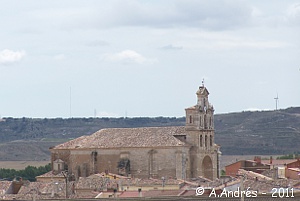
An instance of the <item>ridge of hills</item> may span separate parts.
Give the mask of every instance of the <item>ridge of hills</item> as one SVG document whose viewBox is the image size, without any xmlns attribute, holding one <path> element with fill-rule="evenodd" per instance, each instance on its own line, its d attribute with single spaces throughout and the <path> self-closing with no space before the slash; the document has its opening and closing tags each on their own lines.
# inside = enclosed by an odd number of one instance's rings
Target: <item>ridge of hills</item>
<svg viewBox="0 0 300 201">
<path fill-rule="evenodd" d="M 147 117 L 131 118 L 71 118 L 67 119 L 59 118 L 52 119 L 26 118 L 9 118 L 0 119 L 0 160 L 4 161 L 13 160 L 34 160 L 38 161 L 45 160 L 49 160 L 50 156 L 49 147 L 53 146 L 84 135 L 89 135 L 103 128 L 122 128 L 162 126 L 181 126 L 185 124 L 185 117 L 178 118 L 172 117 L 159 117 L 151 118 Z M 215 142 L 221 146 L 221 152 L 225 155 L 272 155 L 294 153 L 299 153 L 300 149 L 300 107 L 293 107 L 274 111 L 247 111 L 235 113 L 217 114 L 214 116 L 215 128 Z"/>
</svg>

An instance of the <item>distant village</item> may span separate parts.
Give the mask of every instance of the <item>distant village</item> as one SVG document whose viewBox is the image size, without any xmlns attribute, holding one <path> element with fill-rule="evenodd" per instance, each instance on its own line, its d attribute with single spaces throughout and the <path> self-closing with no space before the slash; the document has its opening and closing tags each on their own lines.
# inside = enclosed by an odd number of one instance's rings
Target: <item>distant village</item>
<svg viewBox="0 0 300 201">
<path fill-rule="evenodd" d="M 215 144 L 214 121 L 214 106 L 208 101 L 209 92 L 203 83 L 196 92 L 197 100 L 196 105 L 186 108 L 186 126 L 126 128 L 116 128 L 102 129 L 90 135 L 77 138 L 50 148 L 52 170 L 42 175 L 37 176 L 35 182 L 30 182 L 21 178 L 10 181 L 0 180 L 0 200 L 24 200 L 104 198 L 102 199 L 149 198 L 161 198 L 173 200 L 180 198 L 193 198 L 198 199 L 207 197 L 220 198 L 230 197 L 235 198 L 268 196 L 274 198 L 288 197 L 292 199 L 300 196 L 300 158 L 291 159 L 263 158 L 257 156 L 250 160 L 238 160 L 226 165 L 222 170 L 220 162 L 222 155 L 222 145 Z"/>
</svg>

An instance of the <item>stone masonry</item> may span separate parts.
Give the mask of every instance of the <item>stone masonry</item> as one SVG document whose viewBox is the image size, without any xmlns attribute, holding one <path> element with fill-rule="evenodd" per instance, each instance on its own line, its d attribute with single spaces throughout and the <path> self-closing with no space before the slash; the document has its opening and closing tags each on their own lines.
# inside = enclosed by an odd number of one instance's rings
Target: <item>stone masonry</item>
<svg viewBox="0 0 300 201">
<path fill-rule="evenodd" d="M 76 178 L 89 176 L 96 173 L 105 172 L 140 178 L 171 178 L 184 179 L 200 177 L 204 177 L 213 180 L 219 177 L 219 163 L 220 147 L 214 143 L 214 128 L 213 117 L 214 109 L 208 100 L 209 92 L 203 84 L 197 91 L 197 103 L 196 105 L 186 109 L 186 126 L 164 127 L 124 128 L 102 129 L 89 136 L 83 136 L 56 146 L 50 149 L 53 172 L 56 173 L 66 170 Z M 56 164 L 61 162 L 65 164 Z"/>
</svg>

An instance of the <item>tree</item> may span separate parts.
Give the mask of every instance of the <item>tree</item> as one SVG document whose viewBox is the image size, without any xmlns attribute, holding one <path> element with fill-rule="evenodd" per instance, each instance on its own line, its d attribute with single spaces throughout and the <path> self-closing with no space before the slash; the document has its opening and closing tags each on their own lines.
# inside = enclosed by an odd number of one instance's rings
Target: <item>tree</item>
<svg viewBox="0 0 300 201">
<path fill-rule="evenodd" d="M 35 181 L 36 181 L 36 179 L 35 177 L 46 173 L 50 171 L 51 170 L 51 166 L 50 164 L 46 164 L 48 165 L 37 167 L 39 168 L 32 166 L 28 166 L 23 170 L 8 169 L 2 168 L 0 170 L 0 179 L 10 180 L 18 179 L 22 177 L 24 180 Z"/>
</svg>

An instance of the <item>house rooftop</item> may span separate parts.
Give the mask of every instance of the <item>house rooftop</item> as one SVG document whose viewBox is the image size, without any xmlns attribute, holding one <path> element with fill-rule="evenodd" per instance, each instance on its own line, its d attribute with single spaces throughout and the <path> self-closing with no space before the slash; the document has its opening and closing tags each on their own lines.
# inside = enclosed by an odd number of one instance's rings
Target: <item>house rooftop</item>
<svg viewBox="0 0 300 201">
<path fill-rule="evenodd" d="M 54 174 L 53 171 L 50 171 L 46 173 L 35 177 L 38 178 L 49 178 L 47 177 L 54 178 L 64 178 L 64 176 L 61 172 L 57 174 Z"/>
<path fill-rule="evenodd" d="M 271 164 L 270 162 L 270 159 L 266 159 L 268 160 L 261 160 L 262 163 L 264 163 L 277 166 L 282 166 L 290 163 L 295 162 L 298 160 L 296 159 L 273 159 Z"/>
<path fill-rule="evenodd" d="M 12 183 L 12 181 L 0 181 L 0 196 L 5 194 L 8 190 L 10 187 Z"/>
</svg>

